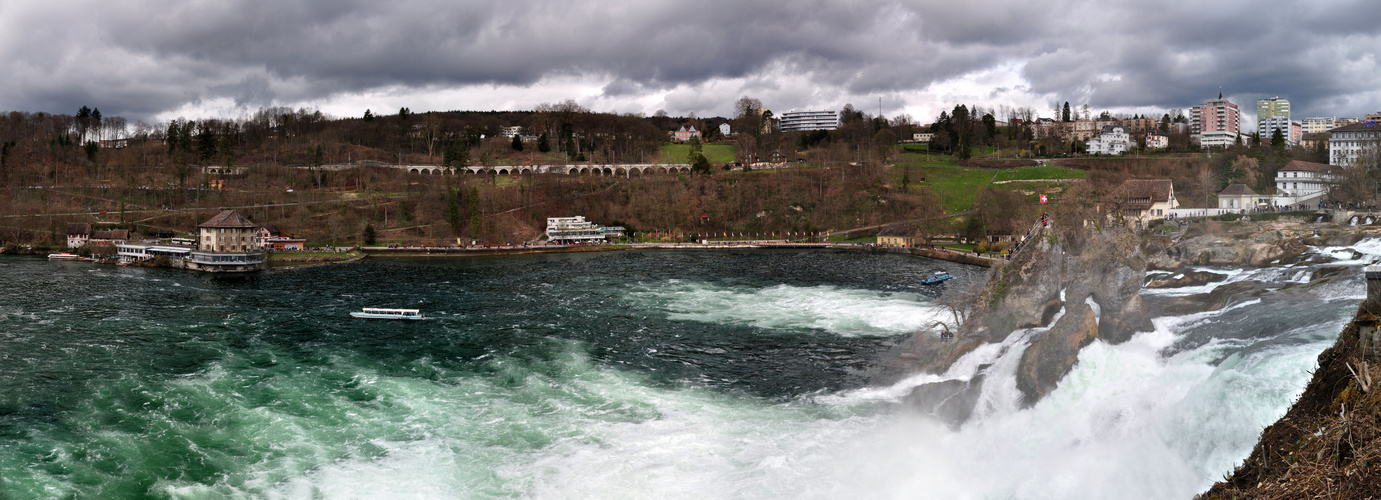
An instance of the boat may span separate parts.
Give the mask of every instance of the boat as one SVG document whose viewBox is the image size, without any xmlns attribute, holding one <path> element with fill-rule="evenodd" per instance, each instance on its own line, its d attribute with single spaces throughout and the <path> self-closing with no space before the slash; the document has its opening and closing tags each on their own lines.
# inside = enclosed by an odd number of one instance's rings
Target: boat
<svg viewBox="0 0 1381 500">
<path fill-rule="evenodd" d="M 931 285 L 940 283 L 953 278 L 954 277 L 947 272 L 942 271 L 933 273 L 925 278 L 921 281 L 922 284 Z"/>
<path fill-rule="evenodd" d="M 47 258 L 53 260 L 78 260 L 81 258 L 79 255 L 68 253 L 51 253 L 53 254 L 48 254 Z"/>
<path fill-rule="evenodd" d="M 360 312 L 350 312 L 351 317 L 366 319 L 384 319 L 407 320 L 420 320 L 425 318 L 419 309 L 374 308 L 363 308 Z"/>
</svg>

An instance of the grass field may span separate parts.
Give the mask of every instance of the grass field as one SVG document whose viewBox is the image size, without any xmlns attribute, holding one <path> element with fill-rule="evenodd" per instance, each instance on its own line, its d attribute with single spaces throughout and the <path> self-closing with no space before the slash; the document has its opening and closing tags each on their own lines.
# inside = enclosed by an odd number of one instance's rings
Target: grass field
<svg viewBox="0 0 1381 500">
<path fill-rule="evenodd" d="M 942 210 L 946 213 L 955 213 L 967 210 L 971 207 L 979 192 L 992 181 L 1011 180 L 1028 180 L 1037 181 L 1078 178 L 1083 178 L 1087 172 L 1071 168 L 1056 166 L 1043 166 L 1006 169 L 986 169 L 962 167 L 953 162 L 921 162 L 900 162 L 892 172 L 892 184 L 899 187 L 904 168 L 910 168 L 910 191 L 917 192 L 928 190 L 939 199 Z M 1001 189 L 1046 190 L 1055 187 L 1055 183 L 1031 182 L 1017 185 L 1008 184 L 1002 185 Z M 926 182 L 919 182 L 923 177 Z"/>
<path fill-rule="evenodd" d="M 1041 165 L 1039 166 L 1003 169 L 994 181 L 1025 180 L 1081 179 L 1087 175 L 1086 171 L 1055 165 Z"/>
<path fill-rule="evenodd" d="M 736 146 L 732 144 L 703 144 L 703 153 L 710 162 L 719 164 L 733 162 L 736 158 Z M 690 144 L 663 144 L 661 148 L 661 156 L 657 161 L 661 163 L 689 163 L 687 156 L 690 150 Z"/>
</svg>

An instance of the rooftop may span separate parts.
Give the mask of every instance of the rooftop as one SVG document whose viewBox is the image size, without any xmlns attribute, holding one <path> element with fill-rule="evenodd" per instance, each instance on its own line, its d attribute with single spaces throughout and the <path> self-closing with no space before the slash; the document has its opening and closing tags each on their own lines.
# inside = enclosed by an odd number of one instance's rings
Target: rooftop
<svg viewBox="0 0 1381 500">
<path fill-rule="evenodd" d="M 199 225 L 200 228 L 255 228 L 259 226 L 235 210 L 221 210 L 218 214 L 207 221 Z"/>
</svg>

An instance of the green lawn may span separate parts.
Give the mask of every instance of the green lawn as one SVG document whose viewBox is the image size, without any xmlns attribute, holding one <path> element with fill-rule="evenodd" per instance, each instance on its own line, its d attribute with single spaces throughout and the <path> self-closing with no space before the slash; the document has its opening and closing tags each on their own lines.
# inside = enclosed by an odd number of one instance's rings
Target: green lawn
<svg viewBox="0 0 1381 500">
<path fill-rule="evenodd" d="M 1025 180 L 1081 179 L 1087 175 L 1086 171 L 1055 165 L 1041 165 L 1037 166 L 1003 169 L 994 181 Z"/>
<path fill-rule="evenodd" d="M 720 164 L 733 162 L 736 158 L 736 146 L 732 144 L 703 144 L 703 153 L 710 162 Z M 687 156 L 690 150 L 690 144 L 676 144 L 668 143 L 661 146 L 661 156 L 657 161 L 661 163 L 689 163 Z"/>
<path fill-rule="evenodd" d="M 928 190 L 940 200 L 941 207 L 947 214 L 965 211 L 971 206 L 978 193 L 993 177 L 996 172 L 991 169 L 981 169 L 961 167 L 952 162 L 907 162 L 896 166 L 892 171 L 894 185 L 899 187 L 903 169 L 909 167 L 911 183 L 909 187 L 910 191 Z M 926 182 L 919 182 L 923 177 Z"/>
</svg>

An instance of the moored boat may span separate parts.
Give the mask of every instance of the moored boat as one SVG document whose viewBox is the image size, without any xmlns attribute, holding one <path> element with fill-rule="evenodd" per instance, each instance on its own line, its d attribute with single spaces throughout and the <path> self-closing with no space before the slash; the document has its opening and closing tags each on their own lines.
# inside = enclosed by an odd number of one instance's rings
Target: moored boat
<svg viewBox="0 0 1381 500">
<path fill-rule="evenodd" d="M 79 255 L 63 252 L 65 253 L 56 253 L 48 254 L 47 258 L 53 260 L 78 260 L 81 258 Z"/>
<path fill-rule="evenodd" d="M 362 311 L 349 313 L 352 317 L 364 319 L 390 319 L 413 320 L 420 320 L 425 318 L 419 309 L 374 308 L 363 308 Z"/>
</svg>

